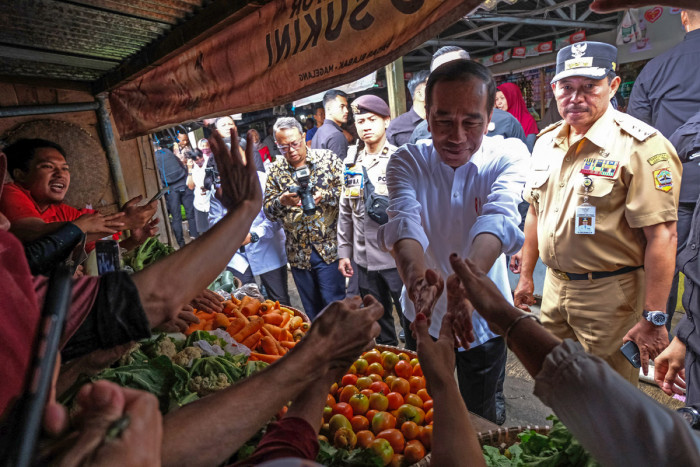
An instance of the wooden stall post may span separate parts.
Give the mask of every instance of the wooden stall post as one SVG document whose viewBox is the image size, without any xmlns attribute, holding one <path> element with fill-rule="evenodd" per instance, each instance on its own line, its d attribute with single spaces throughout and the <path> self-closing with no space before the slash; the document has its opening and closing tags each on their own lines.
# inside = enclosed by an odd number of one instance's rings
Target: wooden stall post
<svg viewBox="0 0 700 467">
<path fill-rule="evenodd" d="M 385 66 L 385 71 L 387 82 L 388 95 L 391 114 L 392 119 L 406 112 L 406 101 L 404 85 L 404 79 L 403 58 L 399 57 L 398 59 L 390 64 Z"/>
</svg>

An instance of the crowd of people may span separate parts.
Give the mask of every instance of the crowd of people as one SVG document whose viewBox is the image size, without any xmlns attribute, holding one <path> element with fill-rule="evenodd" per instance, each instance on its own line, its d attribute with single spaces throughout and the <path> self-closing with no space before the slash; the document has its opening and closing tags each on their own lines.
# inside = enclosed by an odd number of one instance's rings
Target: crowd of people
<svg viewBox="0 0 700 467">
<path fill-rule="evenodd" d="M 53 393 L 45 408 L 44 436 L 60 441 L 58 449 L 40 453 L 48 464 L 222 465 L 288 402 L 293 402 L 285 416 L 270 424 L 254 455 L 237 465 L 258 465 L 281 459 L 314 459 L 318 451 L 317 435 L 328 390 L 365 348 L 374 344 L 399 345 L 417 351 L 434 403 L 433 465 L 484 464 L 468 411 L 503 424 L 502 392 L 507 349 L 512 350 L 535 381 L 534 394 L 553 410 L 585 448 L 603 465 L 693 465 L 700 455 L 700 438 L 683 419 L 637 390 L 638 371 L 619 351 L 625 341 L 637 344 L 644 373 L 653 358 L 657 383 L 668 394 L 686 392 L 686 404 L 700 411 L 699 340 L 694 321 L 699 311 L 697 253 L 700 236 L 697 167 L 700 150 L 700 94 L 689 63 L 700 57 L 700 12 L 687 8 L 679 15 L 687 34 L 684 42 L 650 62 L 639 77 L 624 114 L 611 104 L 618 90 L 617 51 L 612 45 L 589 41 L 560 49 L 552 85 L 560 121 L 539 130 L 515 84 L 497 85 L 487 68 L 470 60 L 467 52 L 451 45 L 435 52 L 429 71 L 418 72 L 408 84 L 414 106 L 393 121 L 386 101 L 371 93 L 352 99 L 338 89 L 327 92 L 306 130 L 295 117 L 279 117 L 264 140 L 253 129 L 242 139 L 232 117 L 222 117 L 208 123 L 212 135 L 193 144 L 185 134 L 172 149 L 157 146 L 155 154 L 179 251 L 137 273 L 114 272 L 84 277 L 79 265 L 96 241 L 110 235 L 128 250 L 157 234 L 156 203 L 133 197 L 114 215 L 65 205 L 71 174 L 63 148 L 48 139 L 21 139 L 0 151 L 0 175 L 10 174 L 12 182 L 0 186 L 0 278 L 3 284 L 1 337 L 0 436 L 9 437 L 18 418 L 15 402 L 23 392 L 49 274 L 62 262 L 74 267 L 73 291 Z M 225 268 L 245 283 L 259 282 L 266 297 L 289 305 L 288 266 L 312 325 L 306 337 L 283 359 L 237 384 L 162 416 L 154 396 L 103 381 L 84 386 L 77 397 L 78 411 L 69 415 L 54 397 L 81 373 L 94 373 L 116 361 L 129 344 L 159 330 L 182 330 L 197 320 L 191 308 L 218 311 L 224 306 L 206 287 Z M 672 292 L 679 271 L 685 273 L 684 316 L 669 345 L 669 321 L 677 303 Z M 533 269 L 539 258 L 548 268 L 539 318 L 533 312 Z M 513 295 L 507 279 L 508 261 L 521 277 Z M 186 211 L 191 242 L 184 242 L 181 204 Z M 604 0 L 595 0 L 593 8 L 614 8 Z M 354 132 L 344 128 L 352 111 Z"/>
</svg>

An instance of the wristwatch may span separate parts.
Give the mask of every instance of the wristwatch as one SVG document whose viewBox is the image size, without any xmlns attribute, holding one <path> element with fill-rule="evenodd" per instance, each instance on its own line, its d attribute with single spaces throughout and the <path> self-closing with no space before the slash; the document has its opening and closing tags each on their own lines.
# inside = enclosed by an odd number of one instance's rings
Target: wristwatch
<svg viewBox="0 0 700 467">
<path fill-rule="evenodd" d="M 253 232 L 250 232 L 250 234 L 251 238 L 250 243 L 255 243 L 259 241 L 259 235 Z"/>
<path fill-rule="evenodd" d="M 644 320 L 645 319 L 651 323 L 656 326 L 664 326 L 668 320 L 668 316 L 665 312 L 659 311 L 648 311 L 644 310 L 643 313 Z"/>
<path fill-rule="evenodd" d="M 700 413 L 693 407 L 689 406 L 687 407 L 683 407 L 677 410 L 677 411 L 689 424 L 694 430 L 700 428 Z"/>
</svg>

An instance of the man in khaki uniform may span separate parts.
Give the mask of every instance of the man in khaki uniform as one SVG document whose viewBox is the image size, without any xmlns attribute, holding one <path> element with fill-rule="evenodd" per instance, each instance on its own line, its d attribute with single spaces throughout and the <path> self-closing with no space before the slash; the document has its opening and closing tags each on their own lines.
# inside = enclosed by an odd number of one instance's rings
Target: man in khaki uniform
<svg viewBox="0 0 700 467">
<path fill-rule="evenodd" d="M 678 195 L 682 168 L 673 146 L 653 128 L 612 108 L 609 101 L 618 89 L 620 78 L 614 75 L 617 49 L 611 45 L 584 41 L 562 49 L 557 56 L 557 73 L 552 82 L 558 108 L 564 120 L 541 131 L 533 152 L 531 172 L 522 195 L 531 204 L 526 222 L 521 276 L 515 295 L 515 305 L 525 309 L 534 302 L 532 273 L 538 254 L 548 268 L 541 307 L 543 325 L 559 337 L 577 339 L 587 351 L 603 358 L 622 376 L 636 385 L 638 372 L 619 351 L 624 341 L 632 340 L 639 346 L 643 368 L 646 373 L 648 359 L 656 357 L 668 344 L 665 307 L 674 270 Z"/>
<path fill-rule="evenodd" d="M 345 163 L 344 185 L 341 191 L 338 225 L 338 242 L 339 270 L 347 279 L 357 273 L 361 296 L 372 295 L 384 305 L 384 315 L 379 321 L 381 331 L 376 342 L 386 345 L 398 345 L 392 312 L 395 305 L 405 333 L 409 330 L 402 312 L 400 297 L 403 285 L 391 253 L 381 250 L 378 244 L 377 233 L 379 226 L 387 222 L 388 192 L 386 184 L 386 169 L 390 158 L 397 148 L 386 141 L 386 129 L 390 120 L 390 110 L 386 102 L 377 96 L 367 95 L 357 98 L 351 105 L 358 134 L 364 143 L 364 148 L 354 154 L 350 150 Z M 356 263 L 357 271 L 353 270 L 351 259 Z M 368 201 L 372 205 L 367 209 Z"/>
</svg>

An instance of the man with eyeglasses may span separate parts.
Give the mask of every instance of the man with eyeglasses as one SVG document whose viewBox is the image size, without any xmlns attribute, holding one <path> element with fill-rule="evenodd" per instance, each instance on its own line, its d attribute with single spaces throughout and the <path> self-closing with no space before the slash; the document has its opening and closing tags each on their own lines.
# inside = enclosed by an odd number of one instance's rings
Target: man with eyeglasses
<svg viewBox="0 0 700 467">
<path fill-rule="evenodd" d="M 312 320 L 328 303 L 345 298 L 345 279 L 338 269 L 337 240 L 338 207 L 343 169 L 341 160 L 328 149 L 310 149 L 306 147 L 301 125 L 295 118 L 285 117 L 277 120 L 273 127 L 276 143 L 284 158 L 279 158 L 270 168 L 266 185 L 264 201 L 265 214 L 271 220 L 281 223 L 286 235 L 286 250 L 293 277 L 306 313 Z"/>
</svg>

